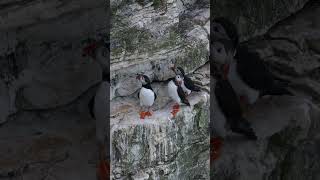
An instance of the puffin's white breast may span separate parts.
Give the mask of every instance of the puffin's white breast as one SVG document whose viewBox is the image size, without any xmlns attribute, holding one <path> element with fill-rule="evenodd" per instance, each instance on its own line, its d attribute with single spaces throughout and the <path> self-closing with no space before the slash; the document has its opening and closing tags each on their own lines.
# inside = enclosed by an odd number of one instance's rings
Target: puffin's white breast
<svg viewBox="0 0 320 180">
<path fill-rule="evenodd" d="M 177 90 L 178 88 L 173 81 L 172 79 L 168 84 L 168 93 L 169 97 L 173 99 L 175 102 L 180 103 L 181 101 L 181 100 L 178 94 Z"/>
<path fill-rule="evenodd" d="M 235 60 L 230 64 L 229 74 L 228 75 L 228 79 L 230 82 L 230 83 L 238 96 L 238 97 L 243 96 L 247 97 L 249 102 L 249 104 L 251 104 L 255 103 L 259 96 L 259 91 L 253 89 L 246 84 L 241 78 L 236 69 L 236 66 L 237 64 Z"/>
<path fill-rule="evenodd" d="M 143 106 L 152 106 L 154 102 L 155 98 L 155 95 L 153 91 L 149 89 L 142 87 L 140 90 L 139 95 L 140 101 L 140 105 Z"/>
</svg>

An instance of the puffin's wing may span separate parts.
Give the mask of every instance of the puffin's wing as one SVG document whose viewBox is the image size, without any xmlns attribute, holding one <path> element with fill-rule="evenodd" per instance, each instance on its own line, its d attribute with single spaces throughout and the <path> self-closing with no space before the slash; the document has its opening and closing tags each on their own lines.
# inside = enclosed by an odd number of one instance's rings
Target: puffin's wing
<svg viewBox="0 0 320 180">
<path fill-rule="evenodd" d="M 186 99 L 186 95 L 181 86 L 178 86 L 177 91 L 180 98 L 183 103 L 189 106 L 190 106 L 190 104 L 187 98 Z"/>
<path fill-rule="evenodd" d="M 257 138 L 250 124 L 247 120 L 243 118 L 241 109 L 239 101 L 236 94 L 233 89 L 229 82 L 226 80 L 219 80 L 216 85 L 215 92 L 216 99 L 218 104 L 226 118 L 228 123 L 230 124 L 231 129 L 233 132 L 242 134 L 249 138 L 254 140 L 257 139 Z"/>
<path fill-rule="evenodd" d="M 200 91 L 200 87 L 196 86 L 194 83 L 189 77 L 185 76 L 184 75 L 184 79 L 185 85 L 189 90 L 199 92 Z"/>
<path fill-rule="evenodd" d="M 228 120 L 228 118 L 238 117 L 242 116 L 242 113 L 240 103 L 238 98 L 234 90 L 228 80 L 218 80 L 216 84 L 215 90 L 215 94 L 217 101 L 218 104 L 222 111 Z"/>
<path fill-rule="evenodd" d="M 241 78 L 249 87 L 262 91 L 264 91 L 272 87 L 274 82 L 274 78 L 270 71 L 267 68 L 257 53 L 249 52 L 249 50 L 244 46 L 243 46 L 237 50 L 236 58 L 238 62 L 237 63 L 237 71 Z"/>
</svg>

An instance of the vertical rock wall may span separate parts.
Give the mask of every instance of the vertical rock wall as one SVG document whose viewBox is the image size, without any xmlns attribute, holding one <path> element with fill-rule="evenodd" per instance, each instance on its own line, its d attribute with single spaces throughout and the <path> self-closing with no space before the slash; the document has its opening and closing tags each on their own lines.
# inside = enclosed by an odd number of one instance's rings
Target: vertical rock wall
<svg viewBox="0 0 320 180">
<path fill-rule="evenodd" d="M 0 114 L 0 179 L 25 179 L 29 180 L 50 179 L 95 179 L 95 168 L 97 151 L 96 149 L 94 120 L 90 117 L 87 105 L 95 90 L 97 83 L 101 81 L 101 66 L 91 58 L 82 56 L 84 47 L 96 40 L 104 38 L 106 31 L 105 19 L 106 15 L 105 1 L 75 0 L 68 1 L 58 0 L 49 1 L 27 0 L 5 0 L 0 2 Z"/>
<path fill-rule="evenodd" d="M 115 1 L 111 3 L 112 11 L 111 48 L 111 141 L 112 179 L 209 179 L 209 133 L 208 129 L 209 119 L 209 66 L 208 62 L 209 48 L 209 3 L 205 1 L 155 0 L 140 1 Z M 192 107 L 182 106 L 176 118 L 172 118 L 170 113 L 174 103 L 169 98 L 167 91 L 168 79 L 175 76 L 170 67 L 171 62 L 183 68 L 187 74 L 203 88 L 201 93 L 192 93 L 189 99 Z M 136 94 L 142 85 L 136 80 L 136 73 L 143 73 L 149 76 L 152 82 L 152 86 L 157 94 L 157 99 L 153 107 L 153 116 L 140 121 L 139 114 L 139 100 Z"/>
</svg>

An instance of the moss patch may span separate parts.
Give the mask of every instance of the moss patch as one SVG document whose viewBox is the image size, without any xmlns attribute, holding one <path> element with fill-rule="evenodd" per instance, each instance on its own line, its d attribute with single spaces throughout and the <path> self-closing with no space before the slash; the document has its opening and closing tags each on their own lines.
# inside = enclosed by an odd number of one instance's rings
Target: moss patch
<svg viewBox="0 0 320 180">
<path fill-rule="evenodd" d="M 177 57 L 176 61 L 176 65 L 184 68 L 185 72 L 189 72 L 195 69 L 195 67 L 198 67 L 203 64 L 207 61 L 209 60 L 209 53 L 206 48 L 206 44 L 199 44 L 195 46 L 190 46 L 186 47 L 186 51 L 185 56 L 181 57 Z"/>
<path fill-rule="evenodd" d="M 127 24 L 118 22 L 117 24 L 118 26 L 112 29 L 111 36 L 111 55 L 116 56 L 120 54 L 124 51 L 130 54 L 136 52 L 141 53 L 145 53 L 147 52 L 152 54 L 157 52 L 163 49 L 169 49 L 182 43 L 182 39 L 179 34 L 174 28 L 170 28 L 165 36 L 159 39 L 154 38 L 152 34 L 147 30 L 143 29 L 139 29 L 134 27 L 127 28 Z M 116 31 L 120 28 L 121 30 Z"/>
</svg>

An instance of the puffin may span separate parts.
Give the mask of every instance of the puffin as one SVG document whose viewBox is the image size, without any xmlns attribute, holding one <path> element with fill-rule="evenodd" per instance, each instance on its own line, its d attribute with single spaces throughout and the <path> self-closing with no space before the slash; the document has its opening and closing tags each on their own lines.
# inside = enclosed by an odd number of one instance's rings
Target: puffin
<svg viewBox="0 0 320 180">
<path fill-rule="evenodd" d="M 237 29 L 235 25 L 228 19 L 224 17 L 216 17 L 218 18 L 214 18 L 211 24 L 210 30 L 211 28 L 211 34 L 214 39 L 228 39 L 232 41 L 233 49 L 236 49 L 238 44 L 239 44 L 239 38 Z"/>
<path fill-rule="evenodd" d="M 200 87 L 196 86 L 192 80 L 187 76 L 186 76 L 185 72 L 182 67 L 180 67 L 172 66 L 171 68 L 175 73 L 176 75 L 180 75 L 183 79 L 183 83 L 181 85 L 182 88 L 187 95 L 191 95 L 189 94 L 193 91 L 198 92 L 200 92 Z"/>
<path fill-rule="evenodd" d="M 244 118 L 239 99 L 236 93 L 228 79 L 226 79 L 222 76 L 221 76 L 217 78 L 217 80 L 216 85 L 214 91 L 216 97 L 217 103 L 219 107 L 223 113 L 229 125 L 232 132 L 236 133 L 241 134 L 252 140 L 256 140 L 257 138 L 249 122 L 249 121 Z"/>
<path fill-rule="evenodd" d="M 249 51 L 248 47 L 244 45 L 240 46 L 235 51 L 235 46 L 232 45 L 233 41 L 226 39 L 216 39 L 211 45 L 212 54 L 212 58 L 214 62 L 220 64 L 223 72 L 224 76 L 226 76 L 236 92 L 241 102 L 245 106 L 252 105 L 261 97 L 267 95 L 292 95 L 292 93 L 286 89 L 288 84 L 280 81 L 270 72 L 257 53 Z"/>
<path fill-rule="evenodd" d="M 236 133 L 244 136 L 250 140 L 257 140 L 257 137 L 252 127 L 248 120 L 243 117 L 242 108 L 236 93 L 228 80 L 226 76 L 223 75 L 223 72 L 219 73 L 215 72 L 214 77 L 216 77 L 216 81 L 214 91 L 217 107 L 220 112 L 225 119 L 226 123 L 230 128 L 233 133 Z M 210 164 L 220 156 L 223 143 L 223 134 L 218 133 L 225 131 L 224 126 L 224 122 L 213 122 L 216 120 L 213 120 L 212 124 L 211 134 L 212 136 L 210 140 Z M 220 119 L 215 119 L 221 121 L 225 121 Z M 215 124 L 219 126 L 215 128 Z M 215 129 L 220 128 L 222 129 Z"/>
<path fill-rule="evenodd" d="M 110 71 L 106 64 L 107 60 L 109 56 L 110 49 L 109 48 L 109 44 L 102 41 L 93 41 L 82 49 L 82 54 L 84 57 L 88 57 L 98 63 L 102 69 L 102 79 L 97 85 L 97 89 L 95 94 L 89 102 L 88 105 L 89 111 L 92 118 L 95 119 L 96 129 L 96 136 L 98 151 L 99 159 L 97 165 L 97 178 L 100 180 L 106 180 L 110 178 L 110 166 L 109 147 L 108 147 L 110 140 L 106 130 L 108 128 L 109 112 L 109 106 L 110 84 Z"/>
<path fill-rule="evenodd" d="M 184 104 L 188 106 L 190 106 L 190 104 L 187 98 L 187 96 L 185 92 L 184 92 L 182 87 L 181 87 L 184 81 L 183 82 L 183 77 L 180 75 L 176 75 L 175 78 L 173 78 L 169 81 L 168 86 L 168 94 L 170 98 L 176 102 L 176 103 L 173 107 L 173 109 L 171 113 L 173 116 L 174 117 L 175 117 L 180 108 L 180 104 Z"/>
<path fill-rule="evenodd" d="M 151 82 L 148 76 L 140 74 L 138 74 L 136 78 L 142 83 L 142 86 L 138 94 L 138 98 L 140 99 L 141 112 L 140 113 L 140 118 L 144 120 L 145 116 L 152 116 L 152 113 L 150 112 L 150 108 L 154 103 L 157 97 L 156 93 L 154 91 L 151 86 Z M 143 111 L 143 107 L 147 107 L 148 109 L 148 111 Z"/>
</svg>

